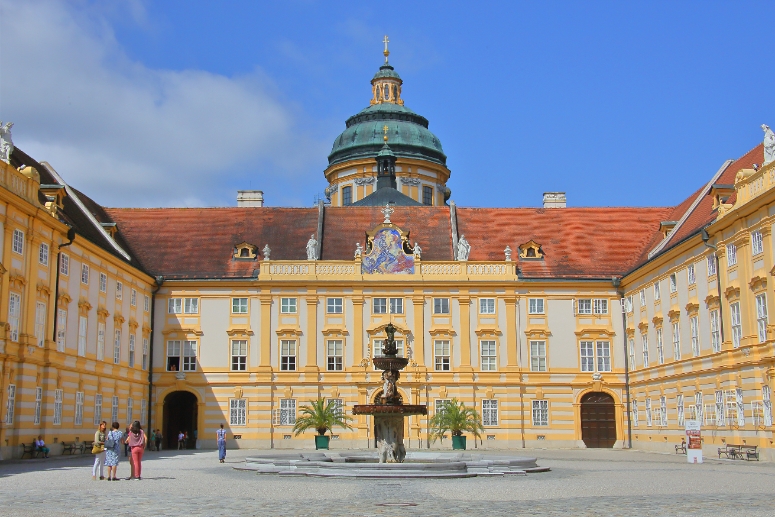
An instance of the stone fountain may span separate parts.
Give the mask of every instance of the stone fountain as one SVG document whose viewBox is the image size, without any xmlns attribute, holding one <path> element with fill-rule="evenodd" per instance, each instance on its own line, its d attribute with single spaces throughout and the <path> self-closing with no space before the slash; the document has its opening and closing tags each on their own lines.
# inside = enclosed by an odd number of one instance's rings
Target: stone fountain
<svg viewBox="0 0 775 517">
<path fill-rule="evenodd" d="M 405 368 L 408 363 L 408 358 L 397 357 L 397 346 L 394 338 L 396 330 L 394 324 L 390 323 L 385 327 L 386 337 L 383 348 L 383 356 L 372 359 L 374 365 L 377 369 L 382 370 L 383 392 L 376 404 L 357 405 L 353 406 L 353 415 L 373 415 L 375 432 L 379 453 L 379 463 L 403 463 L 406 456 L 406 451 L 403 443 L 404 425 L 404 417 L 411 415 L 427 415 L 427 406 L 403 404 L 396 387 L 397 382 L 400 377 L 400 371 Z"/>
</svg>

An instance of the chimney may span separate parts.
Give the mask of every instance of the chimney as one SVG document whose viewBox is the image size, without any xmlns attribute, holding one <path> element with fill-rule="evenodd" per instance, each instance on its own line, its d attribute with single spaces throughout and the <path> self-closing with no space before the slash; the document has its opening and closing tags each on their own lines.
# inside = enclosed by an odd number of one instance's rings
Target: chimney
<svg viewBox="0 0 775 517">
<path fill-rule="evenodd" d="M 257 190 L 239 190 L 237 197 L 237 207 L 263 207 L 263 191 Z"/>
<path fill-rule="evenodd" d="M 543 195 L 543 208 L 566 208 L 566 196 L 565 192 L 545 192 Z"/>
</svg>

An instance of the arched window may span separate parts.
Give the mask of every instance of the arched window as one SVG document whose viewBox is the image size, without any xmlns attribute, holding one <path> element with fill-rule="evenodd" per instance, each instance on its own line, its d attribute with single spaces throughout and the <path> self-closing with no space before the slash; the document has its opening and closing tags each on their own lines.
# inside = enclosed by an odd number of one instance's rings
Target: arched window
<svg viewBox="0 0 775 517">
<path fill-rule="evenodd" d="M 375 93 L 376 91 L 375 96 L 376 100 L 380 100 L 380 88 L 377 84 L 376 88 Z"/>
</svg>

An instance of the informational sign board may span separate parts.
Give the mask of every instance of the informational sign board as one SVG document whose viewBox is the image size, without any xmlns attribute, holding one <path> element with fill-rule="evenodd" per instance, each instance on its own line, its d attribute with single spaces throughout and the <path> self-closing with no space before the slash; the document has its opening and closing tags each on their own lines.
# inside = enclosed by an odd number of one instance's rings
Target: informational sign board
<svg viewBox="0 0 775 517">
<path fill-rule="evenodd" d="M 699 420 L 686 420 L 685 426 L 687 453 L 687 459 L 688 463 L 693 463 L 698 464 L 703 463 L 702 448 L 701 425 Z"/>
</svg>

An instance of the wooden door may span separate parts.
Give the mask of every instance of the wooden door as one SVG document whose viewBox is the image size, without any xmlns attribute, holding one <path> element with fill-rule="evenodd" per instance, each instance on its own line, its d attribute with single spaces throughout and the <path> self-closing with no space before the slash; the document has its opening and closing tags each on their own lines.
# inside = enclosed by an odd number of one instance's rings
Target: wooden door
<svg viewBox="0 0 775 517">
<path fill-rule="evenodd" d="M 582 439 L 588 448 L 612 448 L 616 441 L 616 425 L 614 400 L 610 395 L 603 393 L 588 393 L 581 399 L 581 417 Z"/>
</svg>

